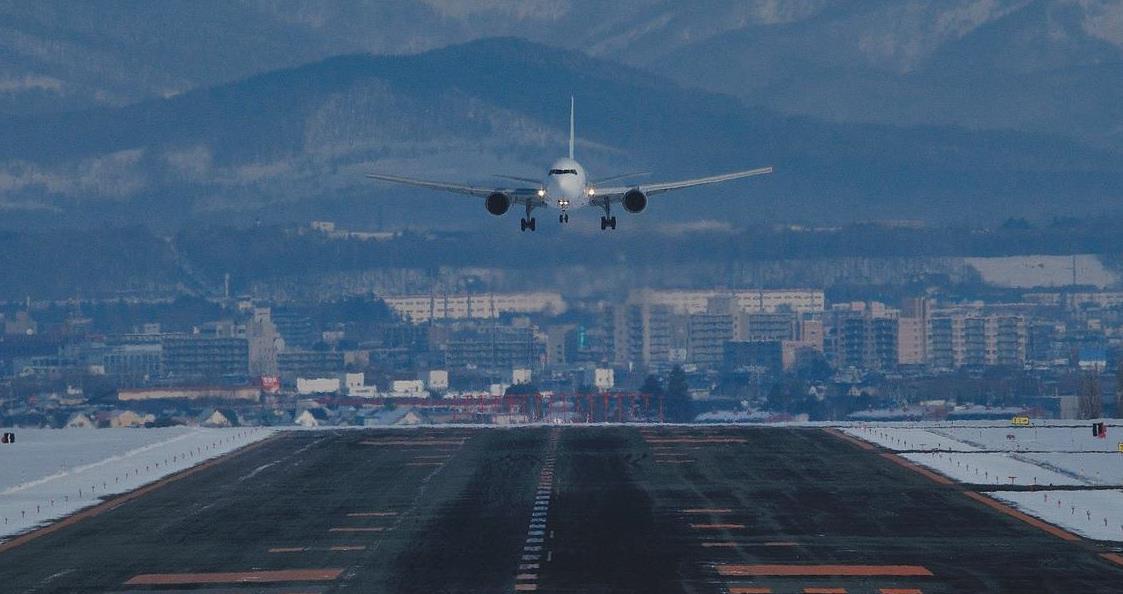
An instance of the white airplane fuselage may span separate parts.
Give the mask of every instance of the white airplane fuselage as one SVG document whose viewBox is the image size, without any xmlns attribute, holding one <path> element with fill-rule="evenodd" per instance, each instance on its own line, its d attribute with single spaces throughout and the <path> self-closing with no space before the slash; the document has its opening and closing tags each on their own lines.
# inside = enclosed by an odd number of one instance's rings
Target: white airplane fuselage
<svg viewBox="0 0 1123 594">
<path fill-rule="evenodd" d="M 563 211 L 588 205 L 590 195 L 588 190 L 586 173 L 583 167 L 572 158 L 564 157 L 558 159 L 552 164 L 542 185 L 545 195 L 542 197 L 547 206 L 557 208 Z"/>
</svg>

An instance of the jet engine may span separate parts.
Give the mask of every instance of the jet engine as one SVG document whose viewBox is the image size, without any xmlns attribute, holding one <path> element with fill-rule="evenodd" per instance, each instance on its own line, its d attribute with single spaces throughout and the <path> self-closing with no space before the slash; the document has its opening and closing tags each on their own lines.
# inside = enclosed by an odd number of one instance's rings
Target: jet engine
<svg viewBox="0 0 1123 594">
<path fill-rule="evenodd" d="M 511 200 L 509 196 L 501 192 L 495 192 L 487 196 L 485 203 L 486 209 L 493 215 L 499 216 L 505 214 L 509 209 L 511 205 Z"/>
<path fill-rule="evenodd" d="M 646 208 L 648 200 L 646 195 L 641 191 L 637 189 L 632 189 L 625 193 L 623 197 L 622 202 L 624 209 L 630 213 L 640 213 Z"/>
</svg>

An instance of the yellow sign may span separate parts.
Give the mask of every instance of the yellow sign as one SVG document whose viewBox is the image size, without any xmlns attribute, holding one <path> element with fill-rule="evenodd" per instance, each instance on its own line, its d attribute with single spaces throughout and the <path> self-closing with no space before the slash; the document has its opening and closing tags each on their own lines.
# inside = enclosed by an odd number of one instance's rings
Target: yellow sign
<svg viewBox="0 0 1123 594">
<path fill-rule="evenodd" d="M 1012 418 L 1011 424 L 1015 426 L 1030 426 L 1030 418 L 1027 416 L 1017 416 Z"/>
<path fill-rule="evenodd" d="M 1123 442 L 1119 442 L 1121 443 L 1118 443 L 1118 451 L 1122 453 L 1123 453 Z"/>
</svg>

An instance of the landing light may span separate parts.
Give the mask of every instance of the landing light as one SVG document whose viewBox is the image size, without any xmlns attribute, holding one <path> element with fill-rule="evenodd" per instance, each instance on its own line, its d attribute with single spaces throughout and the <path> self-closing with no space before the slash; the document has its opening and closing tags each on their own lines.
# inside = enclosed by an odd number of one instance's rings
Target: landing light
<svg viewBox="0 0 1123 594">
<path fill-rule="evenodd" d="M 546 193 L 547 192 L 543 189 L 539 189 L 536 194 L 540 197 L 544 197 Z"/>
<path fill-rule="evenodd" d="M 596 191 L 595 188 L 593 188 L 589 187 L 587 192 L 589 196 L 591 196 L 595 195 Z"/>
</svg>

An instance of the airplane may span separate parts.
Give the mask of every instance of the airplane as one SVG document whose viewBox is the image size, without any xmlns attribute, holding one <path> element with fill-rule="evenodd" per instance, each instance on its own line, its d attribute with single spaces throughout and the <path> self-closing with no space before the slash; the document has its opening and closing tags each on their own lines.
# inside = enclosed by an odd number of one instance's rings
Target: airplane
<svg viewBox="0 0 1123 594">
<path fill-rule="evenodd" d="M 644 211 L 647 206 L 649 196 L 669 191 L 773 173 L 771 166 L 698 178 L 658 183 L 609 186 L 602 184 L 640 175 L 635 173 L 614 176 L 590 182 L 585 170 L 574 158 L 574 101 L 571 96 L 571 103 L 568 157 L 558 158 L 550 167 L 544 180 L 540 181 L 523 177 L 500 175 L 494 177 L 531 184 L 527 186 L 492 188 L 413 178 L 374 172 L 366 174 L 368 178 L 393 183 L 445 191 L 485 198 L 485 207 L 490 214 L 499 216 L 508 212 L 512 205 L 522 205 L 525 209 L 525 216 L 520 223 L 522 231 L 536 231 L 536 220 L 532 215 L 533 210 L 541 208 L 556 208 L 560 210 L 559 223 L 569 223 L 569 208 L 594 207 L 604 209 L 600 221 L 601 230 L 616 229 L 617 221 L 612 212 L 612 205 L 619 203 L 625 211 L 634 214 Z"/>
</svg>

